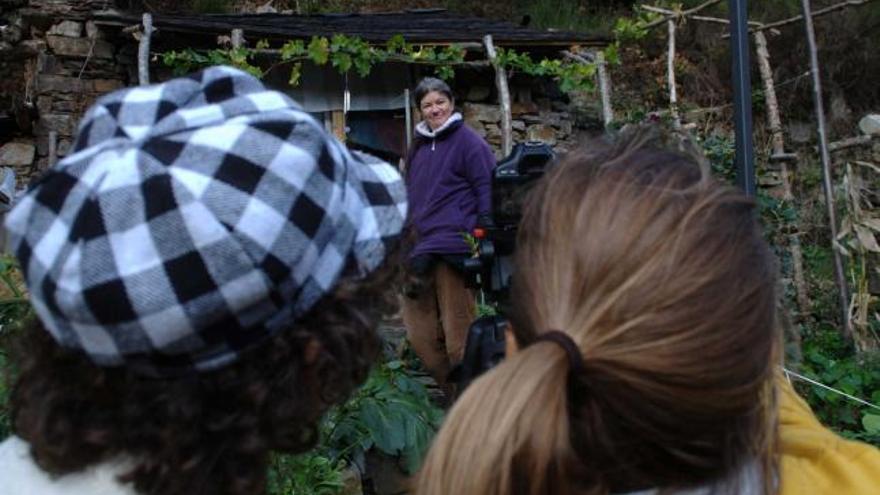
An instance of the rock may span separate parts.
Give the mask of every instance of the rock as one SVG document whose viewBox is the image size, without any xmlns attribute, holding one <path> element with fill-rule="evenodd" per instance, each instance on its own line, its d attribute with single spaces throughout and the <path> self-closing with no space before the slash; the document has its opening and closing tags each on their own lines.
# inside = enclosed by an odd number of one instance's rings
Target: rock
<svg viewBox="0 0 880 495">
<path fill-rule="evenodd" d="M 561 122 L 559 129 L 561 133 L 566 136 L 570 136 L 573 132 L 573 124 L 571 119 L 566 119 Z"/>
<path fill-rule="evenodd" d="M 880 114 L 869 114 L 862 118 L 859 122 L 859 128 L 861 132 L 867 135 L 880 135 Z"/>
<path fill-rule="evenodd" d="M 513 89 L 513 98 L 515 102 L 526 103 L 532 103 L 532 97 L 531 88 L 527 86 L 518 86 Z"/>
<path fill-rule="evenodd" d="M 466 125 L 467 125 L 472 129 L 479 135 L 484 138 L 486 137 L 487 133 L 485 126 L 481 122 L 477 121 L 466 121 Z"/>
<path fill-rule="evenodd" d="M 806 144 L 811 142 L 814 138 L 814 129 L 810 124 L 802 122 L 792 122 L 787 126 L 790 139 L 795 143 L 800 144 Z"/>
<path fill-rule="evenodd" d="M 40 114 L 46 114 L 52 112 L 52 101 L 53 101 L 51 96 L 39 96 L 37 99 L 37 109 Z"/>
<path fill-rule="evenodd" d="M 42 75 L 44 74 L 48 75 L 57 74 L 59 67 L 57 63 L 57 58 L 45 52 L 40 52 L 37 58 L 37 73 Z"/>
<path fill-rule="evenodd" d="M 552 101 L 548 98 L 541 98 L 537 99 L 538 108 L 543 112 L 547 112 L 552 111 Z"/>
<path fill-rule="evenodd" d="M 41 115 L 38 123 L 39 129 L 45 133 L 52 131 L 56 131 L 59 136 L 72 136 L 75 130 L 75 121 L 72 115 L 62 114 L 48 114 L 46 115 Z"/>
<path fill-rule="evenodd" d="M 501 119 L 501 113 L 498 106 L 485 104 L 471 103 L 465 103 L 462 110 L 464 118 L 467 120 L 477 120 L 483 122 L 499 122 Z"/>
<path fill-rule="evenodd" d="M 83 24 L 75 21 L 65 20 L 51 27 L 47 34 L 54 35 L 65 37 L 76 38 L 82 37 L 83 28 Z"/>
<path fill-rule="evenodd" d="M 94 21 L 88 21 L 85 26 L 86 33 L 87 37 L 91 39 L 96 38 L 104 38 L 103 31 L 100 30 Z"/>
<path fill-rule="evenodd" d="M 46 47 L 46 42 L 40 39 L 31 39 L 23 41 L 19 44 L 19 48 L 28 53 L 37 54 L 45 51 Z"/>
<path fill-rule="evenodd" d="M 529 126 L 527 133 L 528 140 L 533 141 L 541 141 L 552 146 L 557 143 L 556 133 L 552 126 L 541 124 Z"/>
<path fill-rule="evenodd" d="M 512 116 L 517 117 L 521 115 L 530 114 L 536 114 L 539 112 L 538 105 L 532 102 L 517 102 L 511 104 L 511 112 Z"/>
<path fill-rule="evenodd" d="M 80 93 L 84 91 L 85 87 L 84 81 L 73 77 L 59 76 L 40 74 L 37 83 L 38 93 L 44 95 L 49 95 L 57 98 L 57 93 Z"/>
<path fill-rule="evenodd" d="M 567 112 L 569 109 L 569 105 L 561 101 L 557 100 L 552 100 L 551 105 L 552 110 L 559 112 Z"/>
<path fill-rule="evenodd" d="M 840 90 L 832 91 L 829 108 L 829 117 L 831 121 L 846 122 L 851 121 L 852 115 L 852 111 L 847 103 L 844 95 Z"/>
<path fill-rule="evenodd" d="M 465 99 L 470 102 L 480 102 L 485 101 L 489 97 L 491 93 L 491 89 L 486 86 L 472 86 L 468 91 Z"/>
<path fill-rule="evenodd" d="M 109 42 L 102 40 L 92 40 L 85 38 L 71 38 L 65 37 L 48 35 L 46 39 L 49 46 L 56 55 L 87 58 L 91 51 L 91 56 L 98 59 L 105 58 L 112 58 L 114 54 L 114 46 Z M 91 46 L 94 42 L 94 48 Z"/>
<path fill-rule="evenodd" d="M 512 123 L 512 129 L 515 131 L 525 131 L 526 129 L 526 123 L 521 120 L 513 120 Z"/>
<path fill-rule="evenodd" d="M 34 160 L 36 152 L 36 148 L 33 144 L 16 142 L 11 142 L 0 147 L 0 165 L 5 166 L 28 166 L 32 164 Z"/>
<path fill-rule="evenodd" d="M 52 111 L 68 113 L 72 113 L 76 112 L 77 108 L 77 104 L 72 101 L 62 99 L 58 99 L 54 101 L 51 112 Z"/>
<path fill-rule="evenodd" d="M 111 92 L 124 87 L 122 81 L 110 79 L 96 79 L 92 81 L 93 91 L 100 94 Z"/>
<path fill-rule="evenodd" d="M 519 118 L 527 124 L 539 124 L 544 122 L 542 121 L 544 121 L 542 117 L 538 115 L 532 115 L 526 114 L 528 115 L 523 115 Z"/>
<path fill-rule="evenodd" d="M 263 5 L 256 8 L 256 13 L 258 14 L 277 13 L 277 11 L 272 5 L 272 0 L 270 0 Z"/>
</svg>

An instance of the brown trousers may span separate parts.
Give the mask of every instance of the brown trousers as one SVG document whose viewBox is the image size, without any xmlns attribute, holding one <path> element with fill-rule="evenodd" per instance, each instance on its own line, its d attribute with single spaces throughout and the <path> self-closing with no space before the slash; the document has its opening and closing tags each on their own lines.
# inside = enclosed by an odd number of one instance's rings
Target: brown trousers
<svg viewBox="0 0 880 495">
<path fill-rule="evenodd" d="M 474 291 L 466 287 L 464 278 L 456 270 L 445 263 L 439 261 L 433 269 L 432 281 L 414 298 L 404 296 L 402 305 L 403 319 L 407 332 L 407 336 L 413 349 L 441 388 L 448 393 L 450 389 L 446 379 L 450 369 L 462 359 L 467 336 L 467 331 L 475 316 L 476 312 Z"/>
</svg>

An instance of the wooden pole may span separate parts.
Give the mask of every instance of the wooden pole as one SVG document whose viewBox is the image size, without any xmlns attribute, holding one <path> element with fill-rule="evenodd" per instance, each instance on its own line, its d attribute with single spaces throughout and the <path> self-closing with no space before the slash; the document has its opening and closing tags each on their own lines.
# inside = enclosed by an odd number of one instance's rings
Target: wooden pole
<svg viewBox="0 0 880 495">
<path fill-rule="evenodd" d="M 817 49 L 810 5 L 810 0 L 801 0 L 805 27 L 810 56 L 811 69 L 813 81 L 813 92 L 817 124 L 817 129 L 823 173 L 823 186 L 831 237 L 831 245 L 837 285 L 839 294 L 839 301 L 842 318 L 842 327 L 841 332 L 846 340 L 852 342 L 853 337 L 849 313 L 849 301 L 848 290 L 841 255 L 836 245 L 838 230 L 834 203 L 833 186 L 830 167 L 830 157 L 825 125 L 824 107 Z"/>
<path fill-rule="evenodd" d="M 786 154 L 784 146 L 784 139 L 778 103 L 776 95 L 767 41 L 762 31 L 754 31 L 753 36 L 756 48 L 756 57 L 764 89 L 768 126 L 771 132 L 771 160 L 775 159 L 779 161 L 782 178 L 783 200 L 792 203 L 794 199 L 789 158 L 796 160 L 797 156 Z M 800 315 L 810 314 L 811 306 L 811 301 L 808 294 L 803 263 L 803 254 L 800 239 L 800 226 L 797 219 L 793 225 L 794 231 L 787 235 L 788 245 L 792 260 L 792 268 L 793 282 Z"/>
<path fill-rule="evenodd" d="M 614 118 L 613 110 L 611 100 L 611 84 L 607 69 L 607 65 L 603 51 L 599 50 L 596 54 L 597 74 L 601 101 L 603 112 L 603 116 L 604 124 L 606 128 L 613 122 Z"/>
<path fill-rule="evenodd" d="M 678 130 L 681 126 L 681 121 L 678 110 L 677 99 L 677 93 L 674 64 L 676 48 L 676 30 L 675 21 L 671 19 L 667 21 L 668 31 L 667 77 L 668 76 L 669 99 L 670 111 L 673 121 L 673 127 Z"/>
<path fill-rule="evenodd" d="M 231 43 L 233 48 L 240 48 L 244 46 L 244 37 L 242 29 L 233 29 L 231 36 Z"/>
<path fill-rule="evenodd" d="M 142 18 L 143 30 L 139 41 L 138 60 L 138 69 L 139 85 L 146 85 L 150 84 L 149 75 L 150 43 L 153 30 L 152 15 L 148 13 L 144 13 Z"/>
<path fill-rule="evenodd" d="M 489 61 L 490 61 L 495 69 L 496 78 L 495 78 L 499 96 L 499 102 L 501 109 L 502 152 L 504 156 L 509 155 L 512 149 L 512 117 L 510 96 L 507 78 L 505 69 L 497 62 L 497 56 L 491 35 L 486 35 L 483 39 Z"/>
</svg>

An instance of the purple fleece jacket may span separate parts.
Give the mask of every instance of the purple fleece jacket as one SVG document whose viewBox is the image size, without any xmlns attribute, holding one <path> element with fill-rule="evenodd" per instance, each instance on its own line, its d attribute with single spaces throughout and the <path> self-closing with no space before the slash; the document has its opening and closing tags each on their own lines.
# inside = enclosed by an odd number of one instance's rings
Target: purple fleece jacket
<svg viewBox="0 0 880 495">
<path fill-rule="evenodd" d="M 424 124 L 417 128 L 419 136 L 409 160 L 406 174 L 410 217 L 409 221 L 416 231 L 416 242 L 409 257 L 424 254 L 456 254 L 469 252 L 469 248 L 462 235 L 471 232 L 475 226 L 479 214 L 491 213 L 491 172 L 495 165 L 495 157 L 486 142 L 462 122 L 459 114 L 455 114 L 434 134 Z"/>
</svg>

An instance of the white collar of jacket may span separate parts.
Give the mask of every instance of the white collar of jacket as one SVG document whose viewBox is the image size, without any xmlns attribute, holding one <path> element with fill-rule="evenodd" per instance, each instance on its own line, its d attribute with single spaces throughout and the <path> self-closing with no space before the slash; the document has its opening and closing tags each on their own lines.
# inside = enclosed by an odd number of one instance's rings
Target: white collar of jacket
<svg viewBox="0 0 880 495">
<path fill-rule="evenodd" d="M 463 120 L 462 116 L 459 112 L 455 112 L 448 118 L 446 122 L 437 129 L 432 131 L 425 120 L 416 125 L 416 132 L 426 138 L 432 139 L 437 137 L 450 127 L 455 122 Z"/>
<path fill-rule="evenodd" d="M 3 493 L 14 494 L 65 495 L 138 495 L 132 484 L 119 482 L 118 477 L 131 469 L 134 464 L 130 461 L 112 460 L 99 463 L 80 471 L 59 476 L 51 476 L 40 468 L 32 458 L 29 444 L 16 436 L 12 436 L 0 443 L 0 477 L 5 487 Z"/>
</svg>

